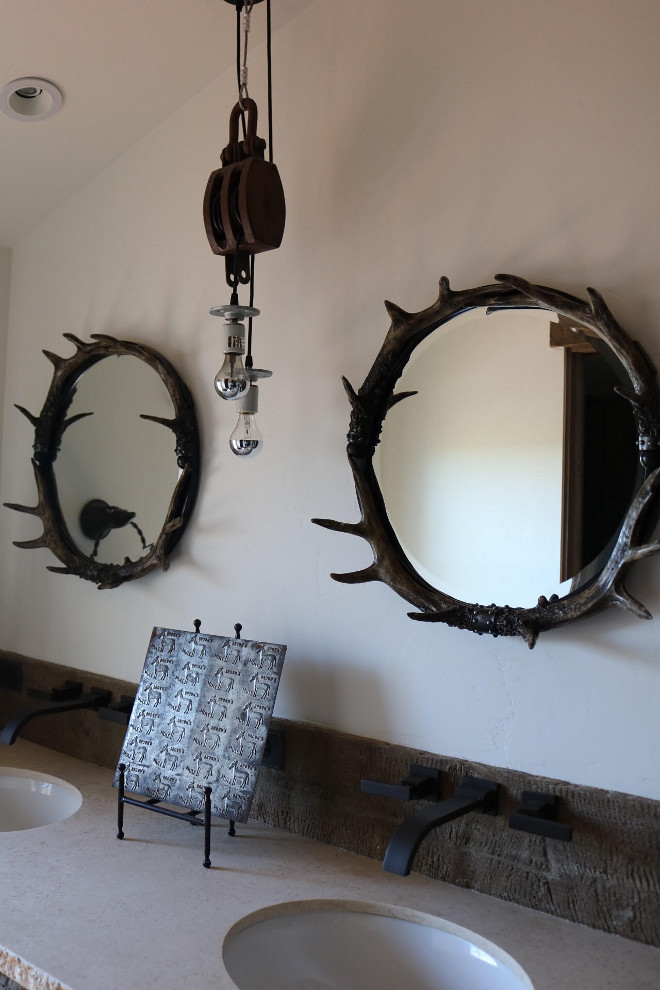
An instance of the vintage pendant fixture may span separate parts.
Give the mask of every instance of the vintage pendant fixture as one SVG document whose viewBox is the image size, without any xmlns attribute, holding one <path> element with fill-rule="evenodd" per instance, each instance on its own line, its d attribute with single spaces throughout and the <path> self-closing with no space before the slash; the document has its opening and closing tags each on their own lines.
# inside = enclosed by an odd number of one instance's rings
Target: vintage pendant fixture
<svg viewBox="0 0 660 990">
<path fill-rule="evenodd" d="M 210 314 L 223 317 L 223 363 L 215 378 L 215 390 L 225 400 L 238 400 L 239 420 L 230 438 L 230 449 L 239 456 L 253 456 L 262 449 L 263 441 L 254 420 L 257 409 L 258 379 L 271 376 L 272 372 L 253 368 L 252 345 L 252 320 L 261 312 L 253 306 L 255 254 L 278 248 L 283 236 L 285 221 L 285 201 L 280 177 L 272 157 L 271 35 L 270 0 L 266 0 L 267 18 L 268 108 L 269 136 L 268 142 L 257 135 L 258 112 L 256 103 L 248 94 L 247 46 L 253 5 L 262 1 L 225 0 L 237 8 L 237 69 L 238 101 L 230 111 L 228 143 L 221 153 L 221 167 L 210 174 L 206 187 L 203 206 L 204 223 L 211 250 L 224 257 L 226 282 L 231 290 L 230 304 L 211 307 Z M 240 286 L 249 286 L 249 305 L 239 303 Z M 268 161 L 264 156 L 268 146 Z"/>
</svg>

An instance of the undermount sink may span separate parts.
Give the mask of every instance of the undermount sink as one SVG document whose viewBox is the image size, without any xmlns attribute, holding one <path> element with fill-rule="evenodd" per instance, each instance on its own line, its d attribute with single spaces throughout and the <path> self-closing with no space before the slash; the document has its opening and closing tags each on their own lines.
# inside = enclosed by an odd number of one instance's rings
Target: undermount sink
<svg viewBox="0 0 660 990">
<path fill-rule="evenodd" d="M 74 814 L 82 805 L 82 795 L 74 786 L 63 780 L 46 774 L 29 770 L 6 767 L 0 767 L 0 832 L 16 831 L 34 828 L 62 821 Z"/>
<path fill-rule="evenodd" d="M 430 915 L 387 905 L 338 900 L 317 900 L 284 903 L 260 910 L 242 919 L 228 932 L 223 945 L 223 959 L 228 973 L 240 990 L 335 990 L 506 990 L 534 990 L 530 979 L 514 959 L 497 946 L 471 931 Z"/>
</svg>

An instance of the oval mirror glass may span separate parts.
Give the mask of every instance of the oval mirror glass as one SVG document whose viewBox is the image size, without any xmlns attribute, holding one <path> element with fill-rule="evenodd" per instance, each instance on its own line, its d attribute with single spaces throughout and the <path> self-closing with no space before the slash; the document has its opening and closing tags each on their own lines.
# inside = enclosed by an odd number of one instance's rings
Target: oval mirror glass
<svg viewBox="0 0 660 990">
<path fill-rule="evenodd" d="M 155 544 L 166 517 L 170 499 L 180 473 L 175 450 L 176 439 L 170 428 L 143 417 L 143 413 L 172 421 L 174 409 L 168 390 L 156 370 L 139 358 L 131 355 L 113 355 L 103 359 L 85 370 L 75 383 L 75 394 L 67 414 L 70 418 L 80 416 L 65 432 L 55 466 L 57 489 L 63 517 L 70 535 L 83 554 L 102 563 L 119 564 L 127 558 L 136 561 Z M 98 502 L 97 515 L 91 514 L 91 525 L 80 516 L 87 505 Z"/>
</svg>

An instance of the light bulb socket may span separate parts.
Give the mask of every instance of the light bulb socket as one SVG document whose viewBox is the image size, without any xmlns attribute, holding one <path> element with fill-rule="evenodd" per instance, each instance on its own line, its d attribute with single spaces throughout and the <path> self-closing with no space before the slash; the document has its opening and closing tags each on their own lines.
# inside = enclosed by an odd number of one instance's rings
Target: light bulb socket
<svg viewBox="0 0 660 990">
<path fill-rule="evenodd" d="M 232 320 L 225 322 L 223 327 L 224 339 L 223 350 L 225 354 L 234 354 L 243 355 L 245 352 L 245 327 L 242 323 Z"/>
<path fill-rule="evenodd" d="M 240 414 L 244 414 L 255 415 L 258 411 L 259 390 L 257 385 L 252 382 L 246 392 L 238 398 L 237 407 Z"/>
</svg>

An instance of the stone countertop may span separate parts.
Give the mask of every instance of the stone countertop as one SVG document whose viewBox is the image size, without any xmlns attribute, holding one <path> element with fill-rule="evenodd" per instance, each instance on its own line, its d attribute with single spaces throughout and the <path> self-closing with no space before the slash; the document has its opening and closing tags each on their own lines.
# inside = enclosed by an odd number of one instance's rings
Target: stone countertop
<svg viewBox="0 0 660 990">
<path fill-rule="evenodd" d="M 660 949 L 619 938 L 477 893 L 416 875 L 404 878 L 384 873 L 378 862 L 253 822 L 237 826 L 237 837 L 228 837 L 226 821 L 214 822 L 211 840 L 212 869 L 203 869 L 203 830 L 167 817 L 125 806 L 124 841 L 116 840 L 117 793 L 111 786 L 112 772 L 21 740 L 0 750 L 0 765 L 43 771 L 73 783 L 83 794 L 83 806 L 68 820 L 41 828 L 0 834 L 0 970 L 30 990 L 133 990 L 167 990 L 191 985 L 236 990 L 221 961 L 223 940 L 229 928 L 247 913 L 282 902 L 324 898 L 377 902 L 440 916 L 498 944 L 526 970 L 536 990 L 656 990 L 660 985 Z"/>
</svg>

